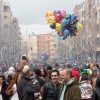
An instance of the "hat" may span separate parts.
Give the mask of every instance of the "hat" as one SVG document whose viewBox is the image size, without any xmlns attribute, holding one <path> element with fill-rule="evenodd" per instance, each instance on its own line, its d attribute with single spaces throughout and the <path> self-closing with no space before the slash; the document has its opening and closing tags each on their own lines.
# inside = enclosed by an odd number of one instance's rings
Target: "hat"
<svg viewBox="0 0 100 100">
<path fill-rule="evenodd" d="M 87 69 L 83 69 L 82 74 L 86 74 L 87 76 L 88 72 Z"/>
<path fill-rule="evenodd" d="M 8 71 L 12 71 L 15 72 L 15 71 L 14 67 L 10 67 L 8 70 Z"/>
</svg>

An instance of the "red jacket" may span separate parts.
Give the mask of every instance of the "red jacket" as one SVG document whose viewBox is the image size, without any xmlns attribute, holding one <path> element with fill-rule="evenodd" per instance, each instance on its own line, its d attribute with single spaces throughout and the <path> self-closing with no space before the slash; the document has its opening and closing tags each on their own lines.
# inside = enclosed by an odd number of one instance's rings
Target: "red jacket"
<svg viewBox="0 0 100 100">
<path fill-rule="evenodd" d="M 77 77 L 75 78 L 79 80 L 80 76 L 80 73 L 74 68 L 72 70 L 72 76 Z"/>
</svg>

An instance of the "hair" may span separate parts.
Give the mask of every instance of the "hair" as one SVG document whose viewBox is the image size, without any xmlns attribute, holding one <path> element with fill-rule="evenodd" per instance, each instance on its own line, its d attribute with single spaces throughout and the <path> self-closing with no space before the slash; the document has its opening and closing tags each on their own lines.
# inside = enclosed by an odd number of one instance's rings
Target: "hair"
<svg viewBox="0 0 100 100">
<path fill-rule="evenodd" d="M 27 58 L 25 57 L 27 56 L 22 56 L 22 60 L 26 60 L 28 62 Z"/>
<path fill-rule="evenodd" d="M 21 73 L 22 72 L 18 72 L 14 75 L 13 79 L 17 85 L 17 81 L 18 77 Z"/>
<path fill-rule="evenodd" d="M 52 70 L 50 73 L 50 78 L 53 72 L 56 72 L 59 77 L 60 74 L 58 70 Z"/>
<path fill-rule="evenodd" d="M 97 64 L 96 65 L 96 66 L 99 70 L 99 65 Z"/>
<path fill-rule="evenodd" d="M 88 77 L 88 75 L 82 74 L 81 81 L 89 80 Z"/>
<path fill-rule="evenodd" d="M 68 63 L 66 67 L 70 69 L 71 68 L 73 67 L 69 64 Z"/>
<path fill-rule="evenodd" d="M 34 68 L 33 70 L 35 73 L 35 75 L 40 76 L 41 76 L 41 72 L 39 68 Z"/>
<path fill-rule="evenodd" d="M 43 69 L 44 73 L 47 74 L 47 72 L 45 68 L 40 68 Z"/>
<path fill-rule="evenodd" d="M 0 77 L 1 78 L 4 80 L 5 80 L 5 76 L 1 74 Z"/>
<path fill-rule="evenodd" d="M 92 73 L 92 77 L 97 77 L 97 71 L 95 71 Z"/>
<path fill-rule="evenodd" d="M 58 66 L 58 63 L 56 63 L 55 66 Z"/>
<path fill-rule="evenodd" d="M 22 69 L 22 74 L 23 76 L 27 76 L 29 74 L 30 70 L 28 70 L 24 72 L 23 71 Z"/>
<path fill-rule="evenodd" d="M 100 75 L 97 79 L 96 84 L 97 87 L 100 88 Z"/>
<path fill-rule="evenodd" d="M 47 66 L 47 70 L 52 70 L 52 67 L 51 66 Z"/>
<path fill-rule="evenodd" d="M 71 78 L 72 76 L 72 71 L 68 69 L 66 69 L 66 73 L 70 75 Z"/>
</svg>

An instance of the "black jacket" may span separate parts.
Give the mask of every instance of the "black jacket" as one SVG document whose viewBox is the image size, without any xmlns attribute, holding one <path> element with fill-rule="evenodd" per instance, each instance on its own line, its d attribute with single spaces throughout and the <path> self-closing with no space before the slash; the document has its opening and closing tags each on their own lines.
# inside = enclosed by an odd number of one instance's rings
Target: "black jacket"
<svg viewBox="0 0 100 100">
<path fill-rule="evenodd" d="M 31 76 L 31 81 L 39 80 L 38 81 L 41 87 L 44 85 L 44 81 L 38 76 L 33 76 L 32 78 Z"/>
<path fill-rule="evenodd" d="M 100 100 L 100 88 L 95 88 L 93 91 L 92 100 Z"/>
<path fill-rule="evenodd" d="M 17 91 L 19 99 L 20 100 L 34 100 L 33 92 L 39 92 L 40 90 L 40 86 L 37 82 L 35 85 L 32 84 L 30 79 L 25 77 L 22 77 L 18 84 L 17 85 Z"/>
<path fill-rule="evenodd" d="M 3 100 L 9 100 L 10 96 L 5 93 L 6 90 L 8 86 L 5 81 L 4 82 L 1 89 L 1 93 Z"/>
<path fill-rule="evenodd" d="M 43 88 L 42 95 L 42 100 L 57 100 L 59 92 L 61 84 L 62 83 L 58 83 L 56 87 L 55 88 L 52 82 L 49 82 L 45 84 Z"/>
</svg>

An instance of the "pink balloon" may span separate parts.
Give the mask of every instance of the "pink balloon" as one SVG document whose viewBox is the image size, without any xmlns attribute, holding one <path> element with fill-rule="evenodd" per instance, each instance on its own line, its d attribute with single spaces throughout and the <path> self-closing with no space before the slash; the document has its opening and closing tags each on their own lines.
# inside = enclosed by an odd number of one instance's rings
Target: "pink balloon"
<svg viewBox="0 0 100 100">
<path fill-rule="evenodd" d="M 66 13 L 66 10 L 62 10 L 61 12 L 61 16 L 64 17 L 65 17 Z"/>
</svg>

